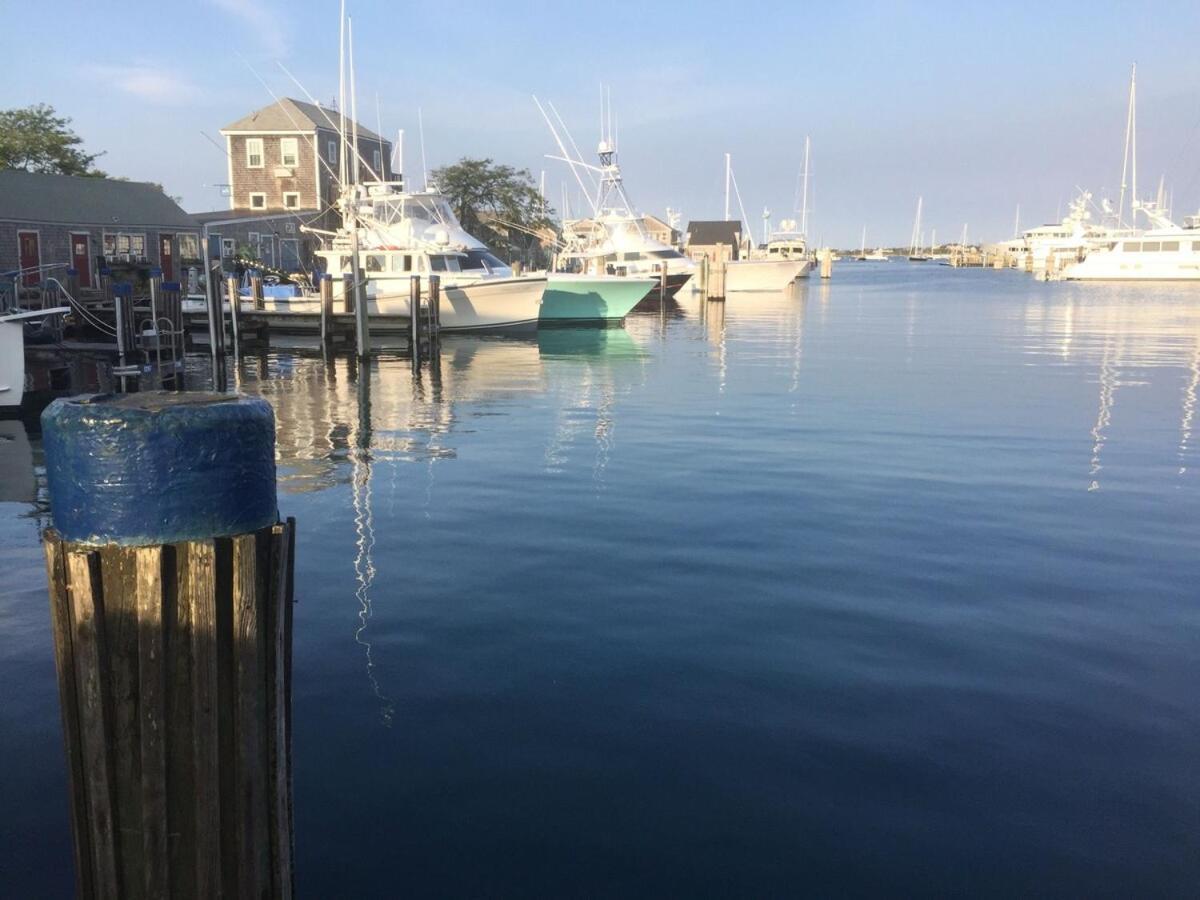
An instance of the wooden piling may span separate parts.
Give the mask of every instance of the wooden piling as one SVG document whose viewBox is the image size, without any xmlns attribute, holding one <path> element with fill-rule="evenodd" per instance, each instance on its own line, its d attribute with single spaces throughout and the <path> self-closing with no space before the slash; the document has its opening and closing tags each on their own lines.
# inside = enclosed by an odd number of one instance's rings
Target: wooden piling
<svg viewBox="0 0 1200 900">
<path fill-rule="evenodd" d="M 331 324 L 333 315 L 333 293 L 332 276 L 327 273 L 320 277 L 320 298 L 321 302 L 320 319 L 320 339 L 323 347 L 332 340 Z"/>
<path fill-rule="evenodd" d="M 421 294 L 421 277 L 415 275 L 410 277 L 410 338 L 412 350 L 412 358 L 414 367 L 419 366 L 421 353 L 420 342 Z"/>
<path fill-rule="evenodd" d="M 237 277 L 229 276 L 226 280 L 226 291 L 230 309 L 231 333 L 233 345 L 233 350 L 235 357 L 240 356 L 240 339 L 241 335 L 240 320 L 241 315 L 239 282 Z"/>
<path fill-rule="evenodd" d="M 43 417 L 48 481 L 55 526 L 43 534 L 68 778 L 78 896 L 89 898 L 229 897 L 290 898 L 293 890 L 290 754 L 293 520 L 279 522 L 275 513 L 273 419 L 264 401 L 218 395 L 153 394 L 55 402 Z M 124 493 L 137 478 L 112 478 L 118 498 L 107 496 L 102 475 L 127 476 L 142 471 L 148 511 L 131 509 Z M 246 462 L 231 484 L 213 489 L 213 475 L 235 458 Z M 112 444 L 113 452 L 90 461 L 82 447 Z M 161 490 L 173 487 L 195 499 L 189 507 Z M 125 441 L 160 448 L 129 455 Z M 154 468 L 145 467 L 145 454 L 157 455 Z"/>
<path fill-rule="evenodd" d="M 250 284 L 254 310 L 261 310 L 265 310 L 265 299 L 262 274 L 256 270 L 252 273 L 250 280 Z"/>
</svg>

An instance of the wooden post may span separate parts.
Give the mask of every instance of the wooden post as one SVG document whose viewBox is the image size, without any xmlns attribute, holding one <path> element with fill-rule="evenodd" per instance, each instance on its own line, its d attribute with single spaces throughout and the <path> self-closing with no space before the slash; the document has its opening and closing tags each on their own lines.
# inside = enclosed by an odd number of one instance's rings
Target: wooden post
<svg viewBox="0 0 1200 900">
<path fill-rule="evenodd" d="M 668 269 L 667 264 L 664 262 L 659 265 L 659 283 L 660 303 L 665 303 L 667 292 L 667 287 Z"/>
<path fill-rule="evenodd" d="M 263 279 L 260 271 L 256 270 L 251 275 L 250 283 L 253 300 L 253 305 L 255 310 L 265 310 L 265 301 L 263 285 Z"/>
<path fill-rule="evenodd" d="M 42 419 L 54 527 L 44 534 L 55 653 L 71 801 L 77 892 L 81 897 L 292 897 L 292 834 L 290 760 L 291 610 L 294 520 L 279 523 L 275 507 L 274 422 L 269 405 L 257 398 L 155 392 L 118 397 L 75 398 L 50 405 Z"/>
<path fill-rule="evenodd" d="M 321 304 L 320 315 L 320 339 L 323 347 L 330 342 L 332 337 L 331 326 L 333 311 L 333 291 L 332 276 L 327 273 L 320 278 L 320 300 Z"/>
<path fill-rule="evenodd" d="M 429 294 L 427 302 L 427 313 L 426 332 L 429 345 L 431 358 L 439 352 L 438 344 L 440 333 L 440 275 L 429 275 Z"/>
<path fill-rule="evenodd" d="M 420 316 L 421 294 L 421 281 L 420 276 L 415 275 L 410 277 L 410 337 L 412 348 L 412 357 L 414 368 L 420 365 Z"/>
<path fill-rule="evenodd" d="M 820 251 L 820 279 L 830 279 L 832 275 L 833 263 L 833 254 L 830 249 L 826 248 Z"/>
<path fill-rule="evenodd" d="M 240 356 L 240 299 L 239 282 L 236 276 L 229 276 L 226 280 L 226 291 L 230 308 L 230 316 L 234 358 Z"/>
</svg>

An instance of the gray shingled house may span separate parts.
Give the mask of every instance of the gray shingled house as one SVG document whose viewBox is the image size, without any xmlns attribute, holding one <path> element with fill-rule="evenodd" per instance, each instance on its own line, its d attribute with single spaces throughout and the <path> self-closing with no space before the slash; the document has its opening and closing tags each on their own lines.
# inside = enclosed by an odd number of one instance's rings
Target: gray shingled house
<svg viewBox="0 0 1200 900">
<path fill-rule="evenodd" d="M 0 171 L 0 283 L 10 287 L 14 273 L 19 273 L 23 286 L 35 286 L 47 272 L 62 279 L 67 268 L 75 268 L 82 287 L 95 286 L 101 267 L 161 266 L 165 280 L 181 279 L 184 267 L 200 262 L 199 225 L 155 184 L 108 179 L 31 173 L 17 170 Z"/>
<path fill-rule="evenodd" d="M 743 223 L 736 221 L 714 220 L 689 221 L 686 232 L 686 255 L 695 261 L 707 256 L 712 264 L 738 259 L 742 238 Z"/>
<path fill-rule="evenodd" d="M 338 111 L 285 97 L 220 129 L 226 141 L 230 208 L 195 214 L 215 246 L 219 246 L 226 269 L 231 267 L 235 256 L 260 260 L 267 266 L 293 272 L 310 268 L 318 239 L 301 228 L 306 225 L 329 231 L 341 224 L 335 212 L 342 145 L 338 138 Z M 359 176 L 364 181 L 391 180 L 391 143 L 360 124 L 358 128 Z"/>
</svg>

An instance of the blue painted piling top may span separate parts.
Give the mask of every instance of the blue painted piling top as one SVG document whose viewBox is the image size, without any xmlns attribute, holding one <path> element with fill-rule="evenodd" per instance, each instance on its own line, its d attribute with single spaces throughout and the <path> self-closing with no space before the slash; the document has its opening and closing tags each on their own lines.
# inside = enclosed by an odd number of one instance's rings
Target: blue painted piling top
<svg viewBox="0 0 1200 900">
<path fill-rule="evenodd" d="M 154 545 L 248 533 L 277 522 L 274 415 L 270 404 L 262 399 L 233 394 L 146 392 L 120 395 L 88 395 L 56 400 L 42 414 L 43 439 L 52 517 L 56 528 L 65 541 L 88 544 Z"/>
</svg>

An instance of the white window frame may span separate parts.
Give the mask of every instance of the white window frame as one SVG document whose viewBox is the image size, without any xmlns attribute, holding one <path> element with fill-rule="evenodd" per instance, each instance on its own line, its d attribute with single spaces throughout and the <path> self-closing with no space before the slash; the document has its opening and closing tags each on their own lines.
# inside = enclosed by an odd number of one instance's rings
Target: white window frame
<svg viewBox="0 0 1200 900">
<path fill-rule="evenodd" d="M 332 163 L 337 163 L 337 141 L 332 139 L 327 141 L 327 162 Z"/>
<path fill-rule="evenodd" d="M 257 249 L 259 244 L 260 236 L 258 232 L 248 232 L 248 244 L 253 248 Z"/>
<path fill-rule="evenodd" d="M 221 237 L 221 248 L 222 258 L 232 258 L 236 256 L 236 242 L 234 238 L 228 237 Z"/>
<path fill-rule="evenodd" d="M 266 196 L 265 192 L 251 192 L 248 194 L 249 204 L 248 208 L 252 210 L 264 210 L 267 208 L 266 203 Z M 256 206 L 254 201 L 256 197 L 262 198 L 262 204 Z"/>
<path fill-rule="evenodd" d="M 297 138 L 290 138 L 286 137 L 281 139 L 280 144 L 280 163 L 283 167 L 292 168 L 298 167 L 299 163 L 299 142 Z"/>
<path fill-rule="evenodd" d="M 263 138 L 246 138 L 246 167 L 254 169 L 259 169 L 264 168 L 265 164 L 264 143 Z M 258 159 L 257 164 L 252 161 L 256 155 Z"/>
<path fill-rule="evenodd" d="M 380 149 L 375 149 L 373 152 L 373 166 L 376 176 L 383 180 L 384 176 L 382 168 L 382 155 Z"/>
<path fill-rule="evenodd" d="M 300 196 L 299 192 L 284 192 L 282 195 L 283 207 L 286 209 L 300 209 Z M 294 203 L 289 204 L 289 198 L 294 198 Z"/>
</svg>

